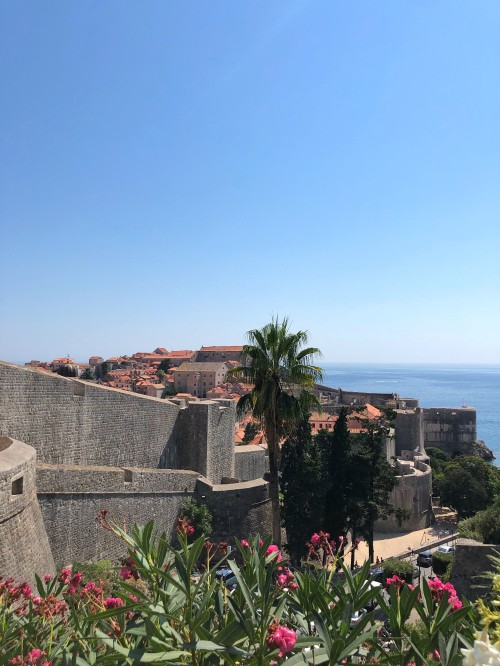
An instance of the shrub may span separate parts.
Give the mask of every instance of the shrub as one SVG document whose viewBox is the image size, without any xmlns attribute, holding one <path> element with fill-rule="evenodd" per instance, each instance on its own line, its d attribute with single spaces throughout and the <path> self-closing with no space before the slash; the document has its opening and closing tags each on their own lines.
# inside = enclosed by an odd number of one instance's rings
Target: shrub
<svg viewBox="0 0 500 666">
<path fill-rule="evenodd" d="M 185 520 L 189 521 L 190 525 L 194 528 L 194 533 L 195 537 L 198 537 L 202 534 L 209 538 L 212 532 L 212 514 L 206 505 L 199 502 L 191 498 L 184 501 L 180 517 Z"/>
<path fill-rule="evenodd" d="M 436 551 L 432 553 L 432 569 L 436 575 L 444 578 L 447 575 L 448 571 L 451 567 L 453 560 L 453 553 L 443 553 Z"/>
<path fill-rule="evenodd" d="M 395 575 L 409 583 L 412 581 L 414 568 L 411 562 L 394 558 L 389 558 L 382 563 L 381 567 L 385 578 L 390 578 Z"/>
<path fill-rule="evenodd" d="M 126 533 L 102 510 L 99 522 L 129 548 L 114 595 L 107 597 L 99 586 L 83 578 L 82 573 L 64 569 L 59 576 L 37 579 L 36 589 L 0 580 L 0 660 L 2 664 L 67 666 L 112 665 L 151 663 L 164 666 L 168 664 L 270 666 L 287 659 L 289 664 L 324 663 L 334 664 L 351 663 L 410 664 L 425 666 L 439 650 L 442 664 L 457 666 L 461 663 L 460 647 L 471 645 L 478 625 L 472 605 L 460 602 L 453 587 L 438 580 L 422 580 L 420 588 L 406 585 L 398 577 L 390 587 L 390 604 L 380 591 L 369 586 L 369 562 L 354 574 L 339 561 L 344 577 L 336 583 L 328 563 L 318 570 L 291 571 L 270 538 L 236 541 L 236 548 L 223 561 L 233 579 L 217 574 L 223 562 L 212 556 L 212 545 L 201 536 L 190 544 L 181 520 L 178 549 L 171 546 L 165 533 L 159 535 L 152 522 Z M 372 613 L 363 614 L 354 627 L 348 620 L 375 597 L 389 622 L 393 645 L 389 662 L 383 638 L 379 640 Z M 320 561 L 326 535 L 316 534 L 311 539 L 311 549 Z M 392 560 L 400 573 L 410 563 Z M 422 623 L 416 632 L 413 627 L 417 615 Z M 205 566 L 196 569 L 199 559 Z"/>
</svg>

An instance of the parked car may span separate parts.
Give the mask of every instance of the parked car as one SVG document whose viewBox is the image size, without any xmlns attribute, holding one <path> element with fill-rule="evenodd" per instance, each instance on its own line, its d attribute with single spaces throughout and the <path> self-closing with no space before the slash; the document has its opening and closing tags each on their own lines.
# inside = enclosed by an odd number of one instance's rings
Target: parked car
<svg viewBox="0 0 500 666">
<path fill-rule="evenodd" d="M 455 552 L 455 548 L 454 546 L 442 545 L 437 548 L 437 552 L 442 553 L 453 553 Z"/>
<path fill-rule="evenodd" d="M 417 555 L 417 565 L 420 567 L 426 568 L 431 566 L 432 564 L 432 552 L 427 550 L 422 552 Z"/>
<path fill-rule="evenodd" d="M 372 598 L 365 604 L 364 609 L 367 611 L 372 611 L 378 606 L 378 602 L 376 598 Z M 368 584 L 368 589 L 373 590 L 380 589 L 380 592 L 383 588 L 381 583 L 375 580 Z"/>
<path fill-rule="evenodd" d="M 366 609 L 361 609 L 361 610 L 354 612 L 351 618 L 350 625 L 351 629 L 355 627 L 367 613 Z"/>
</svg>

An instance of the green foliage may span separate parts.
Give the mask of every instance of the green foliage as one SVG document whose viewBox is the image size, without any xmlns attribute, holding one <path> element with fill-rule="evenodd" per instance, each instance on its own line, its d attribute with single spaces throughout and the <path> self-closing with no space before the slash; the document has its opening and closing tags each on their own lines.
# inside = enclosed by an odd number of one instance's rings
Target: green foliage
<svg viewBox="0 0 500 666">
<path fill-rule="evenodd" d="M 78 376 L 77 368 L 73 365 L 69 364 L 64 364 L 66 365 L 62 365 L 57 369 L 56 374 L 57 374 L 64 377 L 69 377 L 73 378 Z"/>
<path fill-rule="evenodd" d="M 383 572 L 384 578 L 389 578 L 396 575 L 407 582 L 412 583 L 414 567 L 410 561 L 406 560 L 402 560 L 395 558 L 390 558 L 381 563 L 380 567 Z"/>
<path fill-rule="evenodd" d="M 99 365 L 99 373 L 100 377 L 105 378 L 108 373 L 110 370 L 110 364 L 105 361 Z"/>
<path fill-rule="evenodd" d="M 209 537 L 212 532 L 212 515 L 208 507 L 192 498 L 189 498 L 183 502 L 180 518 L 188 520 L 194 529 L 194 534 L 197 538 L 201 533 Z"/>
<path fill-rule="evenodd" d="M 319 449 L 315 440 L 311 434 L 311 429 L 307 417 L 295 432 L 283 445 L 281 453 L 281 490 L 283 497 L 283 505 L 281 515 L 287 534 L 288 552 L 293 562 L 297 564 L 306 553 L 306 543 L 310 538 L 312 533 L 323 528 L 322 514 L 322 506 L 324 494 L 323 475 Z"/>
<path fill-rule="evenodd" d="M 171 360 L 169 359 L 163 359 L 160 363 L 158 367 L 159 372 L 160 370 L 164 372 L 165 374 L 172 367 Z"/>
<path fill-rule="evenodd" d="M 364 419 L 359 419 L 364 429 L 356 438 L 356 449 L 353 456 L 353 464 L 356 471 L 352 493 L 352 499 L 359 508 L 357 520 L 357 525 L 353 528 L 357 534 L 362 534 L 368 541 L 370 561 L 373 561 L 373 535 L 374 525 L 377 520 L 386 518 L 394 512 L 394 508 L 390 502 L 390 496 L 397 483 L 396 470 L 388 461 L 386 455 L 386 440 L 389 434 L 388 428 L 382 421 L 370 422 Z"/>
<path fill-rule="evenodd" d="M 451 460 L 451 456 L 446 452 L 434 447 L 426 447 L 425 450 L 430 459 L 430 463 L 433 473 L 443 473 L 446 466 Z"/>
<path fill-rule="evenodd" d="M 264 430 L 268 447 L 270 478 L 270 492 L 273 516 L 273 533 L 275 542 L 281 544 L 280 496 L 279 488 L 280 441 L 291 434 L 313 406 L 317 408 L 320 404 L 312 391 L 316 382 L 322 379 L 321 369 L 313 364 L 314 357 L 320 354 L 318 349 L 306 346 L 308 342 L 308 335 L 306 331 L 290 332 L 288 318 L 281 321 L 276 318 L 261 329 L 250 330 L 247 334 L 248 342 L 241 352 L 247 364 L 230 370 L 228 374 L 238 376 L 244 381 L 252 385 L 251 391 L 240 398 L 237 407 L 239 414 L 251 413 L 253 418 Z"/>
<path fill-rule="evenodd" d="M 249 444 L 256 436 L 259 432 L 259 426 L 255 423 L 253 421 L 249 421 L 245 427 L 244 435 L 242 440 L 243 444 Z"/>
<path fill-rule="evenodd" d="M 457 511 L 459 518 L 472 516 L 479 511 L 485 510 L 491 503 L 494 497 L 500 491 L 500 471 L 480 458 L 471 456 L 460 456 L 452 460 L 446 467 L 442 487 L 441 500 L 445 505 L 450 506 Z"/>
<path fill-rule="evenodd" d="M 497 496 L 496 500 L 492 506 L 484 510 L 477 513 L 473 516 L 458 523 L 458 531 L 461 537 L 474 539 L 483 543 L 500 544 L 500 497 Z"/>
<path fill-rule="evenodd" d="M 46 582 L 37 579 L 36 602 L 33 595 L 19 598 L 5 585 L 0 596 L 0 652 L 4 664 L 20 657 L 15 663 L 45 663 L 26 656 L 35 648 L 43 650 L 45 658 L 56 666 L 83 666 L 157 664 L 192 664 L 196 666 L 270 666 L 286 659 L 286 665 L 354 663 L 359 660 L 389 666 L 412 664 L 426 666 L 431 663 L 434 650 L 439 650 L 442 666 L 460 666 L 460 648 L 470 644 L 479 625 L 473 608 L 465 602 L 462 608 L 450 605 L 448 591 L 438 597 L 425 580 L 413 592 L 407 585 L 390 587 L 390 604 L 379 590 L 370 586 L 368 562 L 355 574 L 344 567 L 338 580 L 325 568 L 294 572 L 286 586 L 280 583 L 284 565 L 277 550 L 269 549 L 270 541 L 260 542 L 258 536 L 246 542 L 238 542 L 231 556 L 218 561 L 202 536 L 189 545 L 184 534 L 179 535 L 180 548 L 170 546 L 165 534 L 158 534 L 152 522 L 126 533 L 114 521 L 101 517 L 102 524 L 128 547 L 127 566 L 135 581 L 119 580 L 113 600 L 105 600 L 101 592 L 89 592 L 84 579 L 74 591 L 62 576 Z M 378 634 L 374 612 L 364 614 L 355 626 L 351 620 L 354 613 L 361 610 L 375 598 L 390 622 L 391 648 Z M 277 627 L 285 627 L 296 640 L 282 654 L 271 638 Z M 233 571 L 236 586 L 232 591 L 215 575 L 222 563 Z M 54 601 L 63 603 L 65 610 L 62 615 L 44 612 Z M 205 565 L 197 570 L 196 565 L 201 559 Z"/>
<path fill-rule="evenodd" d="M 434 551 L 432 555 L 432 567 L 434 574 L 438 576 L 443 579 L 448 572 L 452 565 L 454 557 L 453 553 L 442 553 L 438 551 Z M 449 578 L 449 575 L 446 577 Z"/>
<path fill-rule="evenodd" d="M 322 465 L 324 476 L 323 482 L 324 494 L 323 529 L 331 534 L 333 538 L 346 535 L 347 531 L 352 525 L 353 507 L 352 508 L 353 488 L 356 484 L 357 473 L 352 459 L 351 438 L 347 423 L 347 408 L 342 408 L 335 423 L 333 431 L 320 430 L 316 437 L 317 443 L 321 451 Z"/>
<path fill-rule="evenodd" d="M 95 373 L 94 368 L 90 367 L 86 367 L 81 376 L 81 379 L 89 381 L 91 381 L 95 380 Z"/>
<path fill-rule="evenodd" d="M 96 581 L 103 590 L 104 596 L 112 596 L 116 590 L 120 579 L 116 567 L 112 561 L 107 559 L 96 562 L 73 563 L 72 567 L 72 571 L 78 571 L 82 573 L 84 580 Z"/>
</svg>

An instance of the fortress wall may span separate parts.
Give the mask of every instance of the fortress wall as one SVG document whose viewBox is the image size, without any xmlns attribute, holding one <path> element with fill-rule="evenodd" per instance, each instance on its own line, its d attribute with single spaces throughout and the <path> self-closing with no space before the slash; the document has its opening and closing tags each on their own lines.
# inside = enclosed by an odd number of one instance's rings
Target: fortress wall
<svg viewBox="0 0 500 666">
<path fill-rule="evenodd" d="M 262 478 L 269 470 L 269 461 L 266 450 L 259 446 L 251 445 L 243 445 L 235 447 L 235 458 L 234 477 L 241 481 L 245 481 Z"/>
<path fill-rule="evenodd" d="M 412 531 L 426 528 L 431 524 L 432 514 L 431 508 L 432 478 L 432 472 L 430 466 L 418 460 L 415 464 L 417 471 L 412 474 L 398 477 L 398 484 L 391 494 L 390 502 L 394 507 L 408 508 L 412 511 L 409 519 L 403 522 L 400 528 L 394 516 L 390 516 L 387 520 L 376 521 L 375 531 L 393 533 Z"/>
<path fill-rule="evenodd" d="M 215 483 L 219 483 L 223 477 L 234 477 L 234 428 L 236 409 L 234 401 L 228 400 L 189 401 L 187 408 L 181 410 L 179 415 L 180 425 L 180 434 L 178 454 L 179 468 L 195 470 Z"/>
<path fill-rule="evenodd" d="M 355 404 L 356 405 L 362 405 L 368 403 L 377 406 L 384 406 L 387 401 L 395 399 L 393 394 L 357 392 L 353 391 L 346 391 L 342 389 L 339 389 L 339 400 L 342 404 L 347 405 Z"/>
<path fill-rule="evenodd" d="M 101 509 L 107 509 L 120 525 L 130 529 L 136 524 L 144 524 L 153 518 L 157 530 L 167 532 L 170 538 L 174 539 L 177 519 L 182 507 L 183 500 L 193 496 L 193 492 L 172 491 L 163 493 L 145 492 L 138 497 L 136 493 L 131 492 L 117 493 L 98 492 L 88 493 L 39 493 L 39 500 L 45 525 L 54 557 L 58 566 L 70 564 L 74 561 L 80 562 L 110 559 L 116 562 L 127 553 L 126 545 L 98 524 L 97 517 Z"/>
<path fill-rule="evenodd" d="M 161 459 L 170 460 L 170 466 L 175 467 L 178 434 L 175 426 L 180 407 L 170 402 L 45 373 L 0 362 L 0 434 L 13 436 L 33 446 L 40 461 L 57 464 L 79 464 L 158 467 Z"/>
<path fill-rule="evenodd" d="M 269 484 L 261 479 L 234 484 L 220 485 L 214 485 L 203 479 L 199 479 L 197 487 L 197 497 L 207 504 L 213 516 L 214 537 L 225 539 L 234 536 L 241 539 L 257 533 L 264 536 L 272 533 L 272 518 L 271 503 L 269 495 Z"/>
<path fill-rule="evenodd" d="M 36 494 L 35 475 L 36 451 L 22 442 L 5 437 L 0 437 L 0 574 L 5 577 L 14 576 L 18 582 L 34 582 L 34 572 L 41 574 L 54 571 L 54 565 Z"/>
<path fill-rule="evenodd" d="M 63 493 L 107 494 L 116 493 L 134 493 L 139 495 L 143 493 L 188 492 L 194 492 L 198 473 L 186 470 L 174 470 L 88 466 L 65 465 L 52 465 L 40 463 L 37 467 L 37 491 L 44 494 Z"/>
<path fill-rule="evenodd" d="M 424 440 L 422 410 L 417 408 L 416 410 L 396 410 L 395 434 L 396 436 L 396 449 L 395 453 L 397 456 L 401 455 L 403 450 L 416 451 L 423 452 Z"/>
<path fill-rule="evenodd" d="M 492 579 L 483 578 L 484 574 L 493 570 L 493 565 L 490 556 L 498 556 L 500 545 L 485 544 L 471 539 L 459 539 L 457 542 L 452 571 L 451 582 L 460 596 L 464 596 L 472 602 L 484 597 L 492 589 Z"/>
<path fill-rule="evenodd" d="M 423 408 L 424 430 L 424 446 L 437 447 L 452 455 L 456 452 L 468 454 L 470 445 L 476 438 L 476 409 L 471 407 L 461 408 Z"/>
</svg>

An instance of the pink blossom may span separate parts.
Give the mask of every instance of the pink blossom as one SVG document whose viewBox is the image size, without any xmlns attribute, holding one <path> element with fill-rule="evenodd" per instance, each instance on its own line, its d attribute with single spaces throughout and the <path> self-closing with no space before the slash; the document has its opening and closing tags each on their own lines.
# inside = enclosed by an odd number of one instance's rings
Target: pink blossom
<svg viewBox="0 0 500 666">
<path fill-rule="evenodd" d="M 51 581 L 53 577 L 51 574 L 48 573 L 43 576 L 43 579 L 46 584 L 47 583 Z"/>
<path fill-rule="evenodd" d="M 121 598 L 117 598 L 109 597 L 103 601 L 103 604 L 106 609 L 109 609 L 116 608 L 123 605 L 124 603 L 122 599 Z"/>
<path fill-rule="evenodd" d="M 266 556 L 269 556 L 276 552 L 278 553 L 276 560 L 277 562 L 281 562 L 282 560 L 282 555 L 277 545 L 272 544 L 267 548 L 266 552 Z"/>
<path fill-rule="evenodd" d="M 388 578 L 386 580 L 386 587 L 389 588 L 394 585 L 397 590 L 399 590 L 404 584 L 404 580 L 403 580 L 396 575 L 392 576 L 394 577 Z"/>
<path fill-rule="evenodd" d="M 249 543 L 246 539 L 242 539 L 240 543 L 243 548 L 247 548 L 249 547 Z"/>
<path fill-rule="evenodd" d="M 287 652 L 291 651 L 295 645 L 296 641 L 296 632 L 285 626 L 279 625 L 268 639 L 268 643 L 271 647 L 280 649 L 278 656 L 281 657 Z"/>
<path fill-rule="evenodd" d="M 264 542 L 263 542 L 262 538 L 259 542 L 259 546 L 262 547 Z"/>
<path fill-rule="evenodd" d="M 321 538 L 319 534 L 315 533 L 311 536 L 310 542 L 315 546 L 319 546 L 318 545 L 320 542 Z"/>
<path fill-rule="evenodd" d="M 436 661 L 440 661 L 440 653 L 435 649 L 434 648 L 433 655 L 433 656 Z"/>
<path fill-rule="evenodd" d="M 63 568 L 59 577 L 58 581 L 66 584 L 69 580 L 71 576 L 71 569 L 67 568 Z"/>
</svg>

